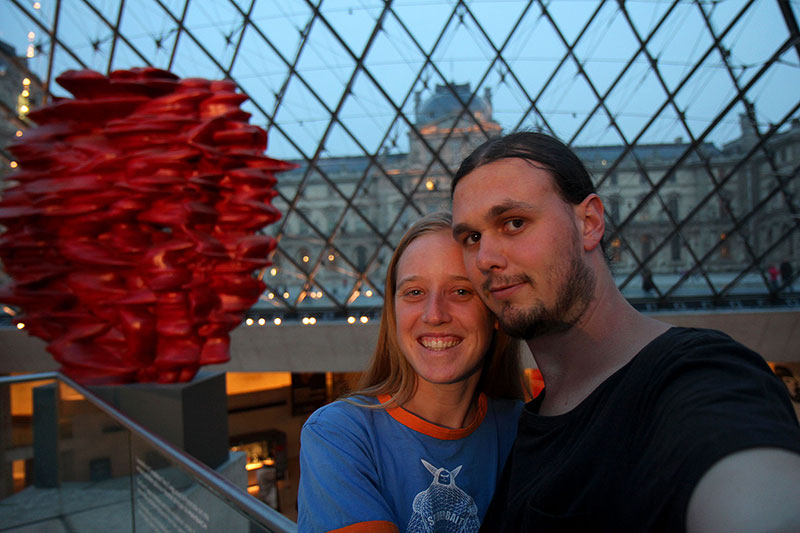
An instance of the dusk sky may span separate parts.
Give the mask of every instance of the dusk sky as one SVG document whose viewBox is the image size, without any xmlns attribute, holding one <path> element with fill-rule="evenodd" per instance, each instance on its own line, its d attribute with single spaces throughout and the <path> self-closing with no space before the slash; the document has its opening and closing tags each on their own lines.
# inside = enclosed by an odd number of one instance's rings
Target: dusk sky
<svg viewBox="0 0 800 533">
<path fill-rule="evenodd" d="M 762 128 L 798 114 L 800 67 L 797 49 L 791 46 L 780 52 L 790 35 L 776 1 L 692 2 L 628 1 L 624 12 L 616 2 L 564 0 L 541 2 L 475 0 L 460 4 L 454 1 L 396 0 L 388 6 L 379 0 L 322 1 L 316 18 L 312 9 L 317 2 L 294 0 L 190 0 L 185 16 L 186 33 L 175 30 L 186 4 L 184 0 L 140 0 L 126 2 L 120 15 L 118 0 L 62 0 L 52 70 L 54 76 L 71 68 L 112 69 L 151 65 L 169 69 L 183 77 L 223 78 L 226 69 L 252 100 L 244 106 L 253 114 L 253 122 L 270 129 L 270 154 L 281 158 L 311 157 L 326 133 L 323 155 L 406 150 L 408 125 L 396 112 L 396 105 L 413 121 L 414 91 L 423 90 L 423 97 L 442 82 L 469 83 L 481 95 L 491 90 L 495 118 L 506 130 L 542 126 L 575 145 L 618 144 L 626 141 L 661 142 L 700 137 L 720 111 L 731 108 L 706 138 L 719 146 L 739 135 L 738 115 L 745 109 L 736 99 L 737 89 L 760 77 L 745 93 Z M 24 56 L 33 44 L 30 68 L 44 81 L 49 75 L 51 44 L 46 32 L 55 25 L 55 0 L 1 0 L 0 37 Z M 703 14 L 722 41 L 730 70 L 715 44 Z M 760 75 L 761 66 L 778 52 L 780 60 Z M 111 28 L 119 19 L 122 38 L 115 45 Z M 341 105 L 340 122 L 330 125 L 330 112 Z M 639 39 L 647 41 L 646 50 L 658 68 L 639 50 Z M 675 93 L 674 105 L 669 102 L 662 84 Z M 370 43 L 377 20 L 383 16 L 381 29 Z M 357 70 L 354 58 L 363 55 L 365 68 Z M 243 26 L 243 16 L 252 6 L 251 23 Z M 660 107 L 665 107 L 647 129 L 642 129 Z M 278 106 L 275 98 L 285 84 L 285 95 Z M 789 2 L 798 19 L 800 2 Z M 355 71 L 351 92 L 344 90 Z M 54 94 L 67 94 L 53 83 Z M 594 92 L 607 98 L 603 107 Z M 432 63 L 425 65 L 425 54 L 431 54 Z M 305 45 L 300 32 L 310 32 Z M 567 44 L 574 45 L 574 55 L 568 54 Z"/>
</svg>

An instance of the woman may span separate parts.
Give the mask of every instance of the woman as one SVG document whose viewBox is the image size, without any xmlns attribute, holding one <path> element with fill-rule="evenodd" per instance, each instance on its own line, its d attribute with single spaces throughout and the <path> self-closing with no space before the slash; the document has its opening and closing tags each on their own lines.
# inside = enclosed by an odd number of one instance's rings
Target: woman
<svg viewBox="0 0 800 533">
<path fill-rule="evenodd" d="M 497 329 L 494 320 L 467 279 L 460 250 L 451 233 L 450 215 L 438 213 L 420 219 L 401 239 L 388 266 L 383 311 L 377 346 L 369 368 L 361 378 L 360 391 L 317 410 L 306 422 L 301 433 L 301 472 L 298 502 L 300 531 L 364 531 L 377 532 L 478 531 L 515 435 L 523 397 L 522 374 L 517 344 Z"/>
</svg>

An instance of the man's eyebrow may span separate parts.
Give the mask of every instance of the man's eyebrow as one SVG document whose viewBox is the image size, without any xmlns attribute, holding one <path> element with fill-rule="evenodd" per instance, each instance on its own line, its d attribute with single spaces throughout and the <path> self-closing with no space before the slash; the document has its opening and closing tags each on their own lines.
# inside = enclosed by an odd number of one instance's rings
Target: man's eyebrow
<svg viewBox="0 0 800 533">
<path fill-rule="evenodd" d="M 507 199 L 489 209 L 488 214 L 488 218 L 497 218 L 510 211 L 518 209 L 528 210 L 528 211 L 538 209 L 531 204 L 524 202 Z M 452 232 L 455 238 L 464 233 L 472 231 L 469 225 L 465 223 L 460 223 L 455 225 L 454 226 Z"/>
<path fill-rule="evenodd" d="M 535 206 L 525 202 L 508 199 L 490 208 L 488 213 L 490 217 L 497 217 L 502 215 L 509 211 L 517 209 L 532 210 L 536 210 Z"/>
<path fill-rule="evenodd" d="M 452 230 L 453 236 L 453 237 L 457 239 L 460 234 L 466 233 L 470 231 L 470 227 L 467 224 L 463 223 L 459 223 L 454 226 Z"/>
</svg>

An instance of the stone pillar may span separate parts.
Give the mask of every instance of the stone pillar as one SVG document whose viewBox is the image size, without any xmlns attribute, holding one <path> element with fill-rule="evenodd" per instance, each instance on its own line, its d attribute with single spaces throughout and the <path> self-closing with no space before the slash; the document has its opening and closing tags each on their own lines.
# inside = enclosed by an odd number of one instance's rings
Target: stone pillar
<svg viewBox="0 0 800 533">
<path fill-rule="evenodd" d="M 89 387 L 92 392 L 139 424 L 212 468 L 216 468 L 228 460 L 229 454 L 226 385 L 224 373 L 200 373 L 191 382 L 174 384 L 140 383 L 122 385 Z"/>
</svg>

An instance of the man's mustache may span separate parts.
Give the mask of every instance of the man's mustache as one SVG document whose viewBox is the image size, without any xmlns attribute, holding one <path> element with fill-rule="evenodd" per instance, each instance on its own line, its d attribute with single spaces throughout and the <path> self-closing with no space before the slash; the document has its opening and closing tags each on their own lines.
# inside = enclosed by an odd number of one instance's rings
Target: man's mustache
<svg viewBox="0 0 800 533">
<path fill-rule="evenodd" d="M 518 284 L 526 283 L 533 286 L 534 284 L 531 278 L 526 274 L 518 274 L 510 276 L 505 276 L 493 275 L 489 274 L 480 287 L 487 294 L 491 292 L 491 290 Z"/>
</svg>

